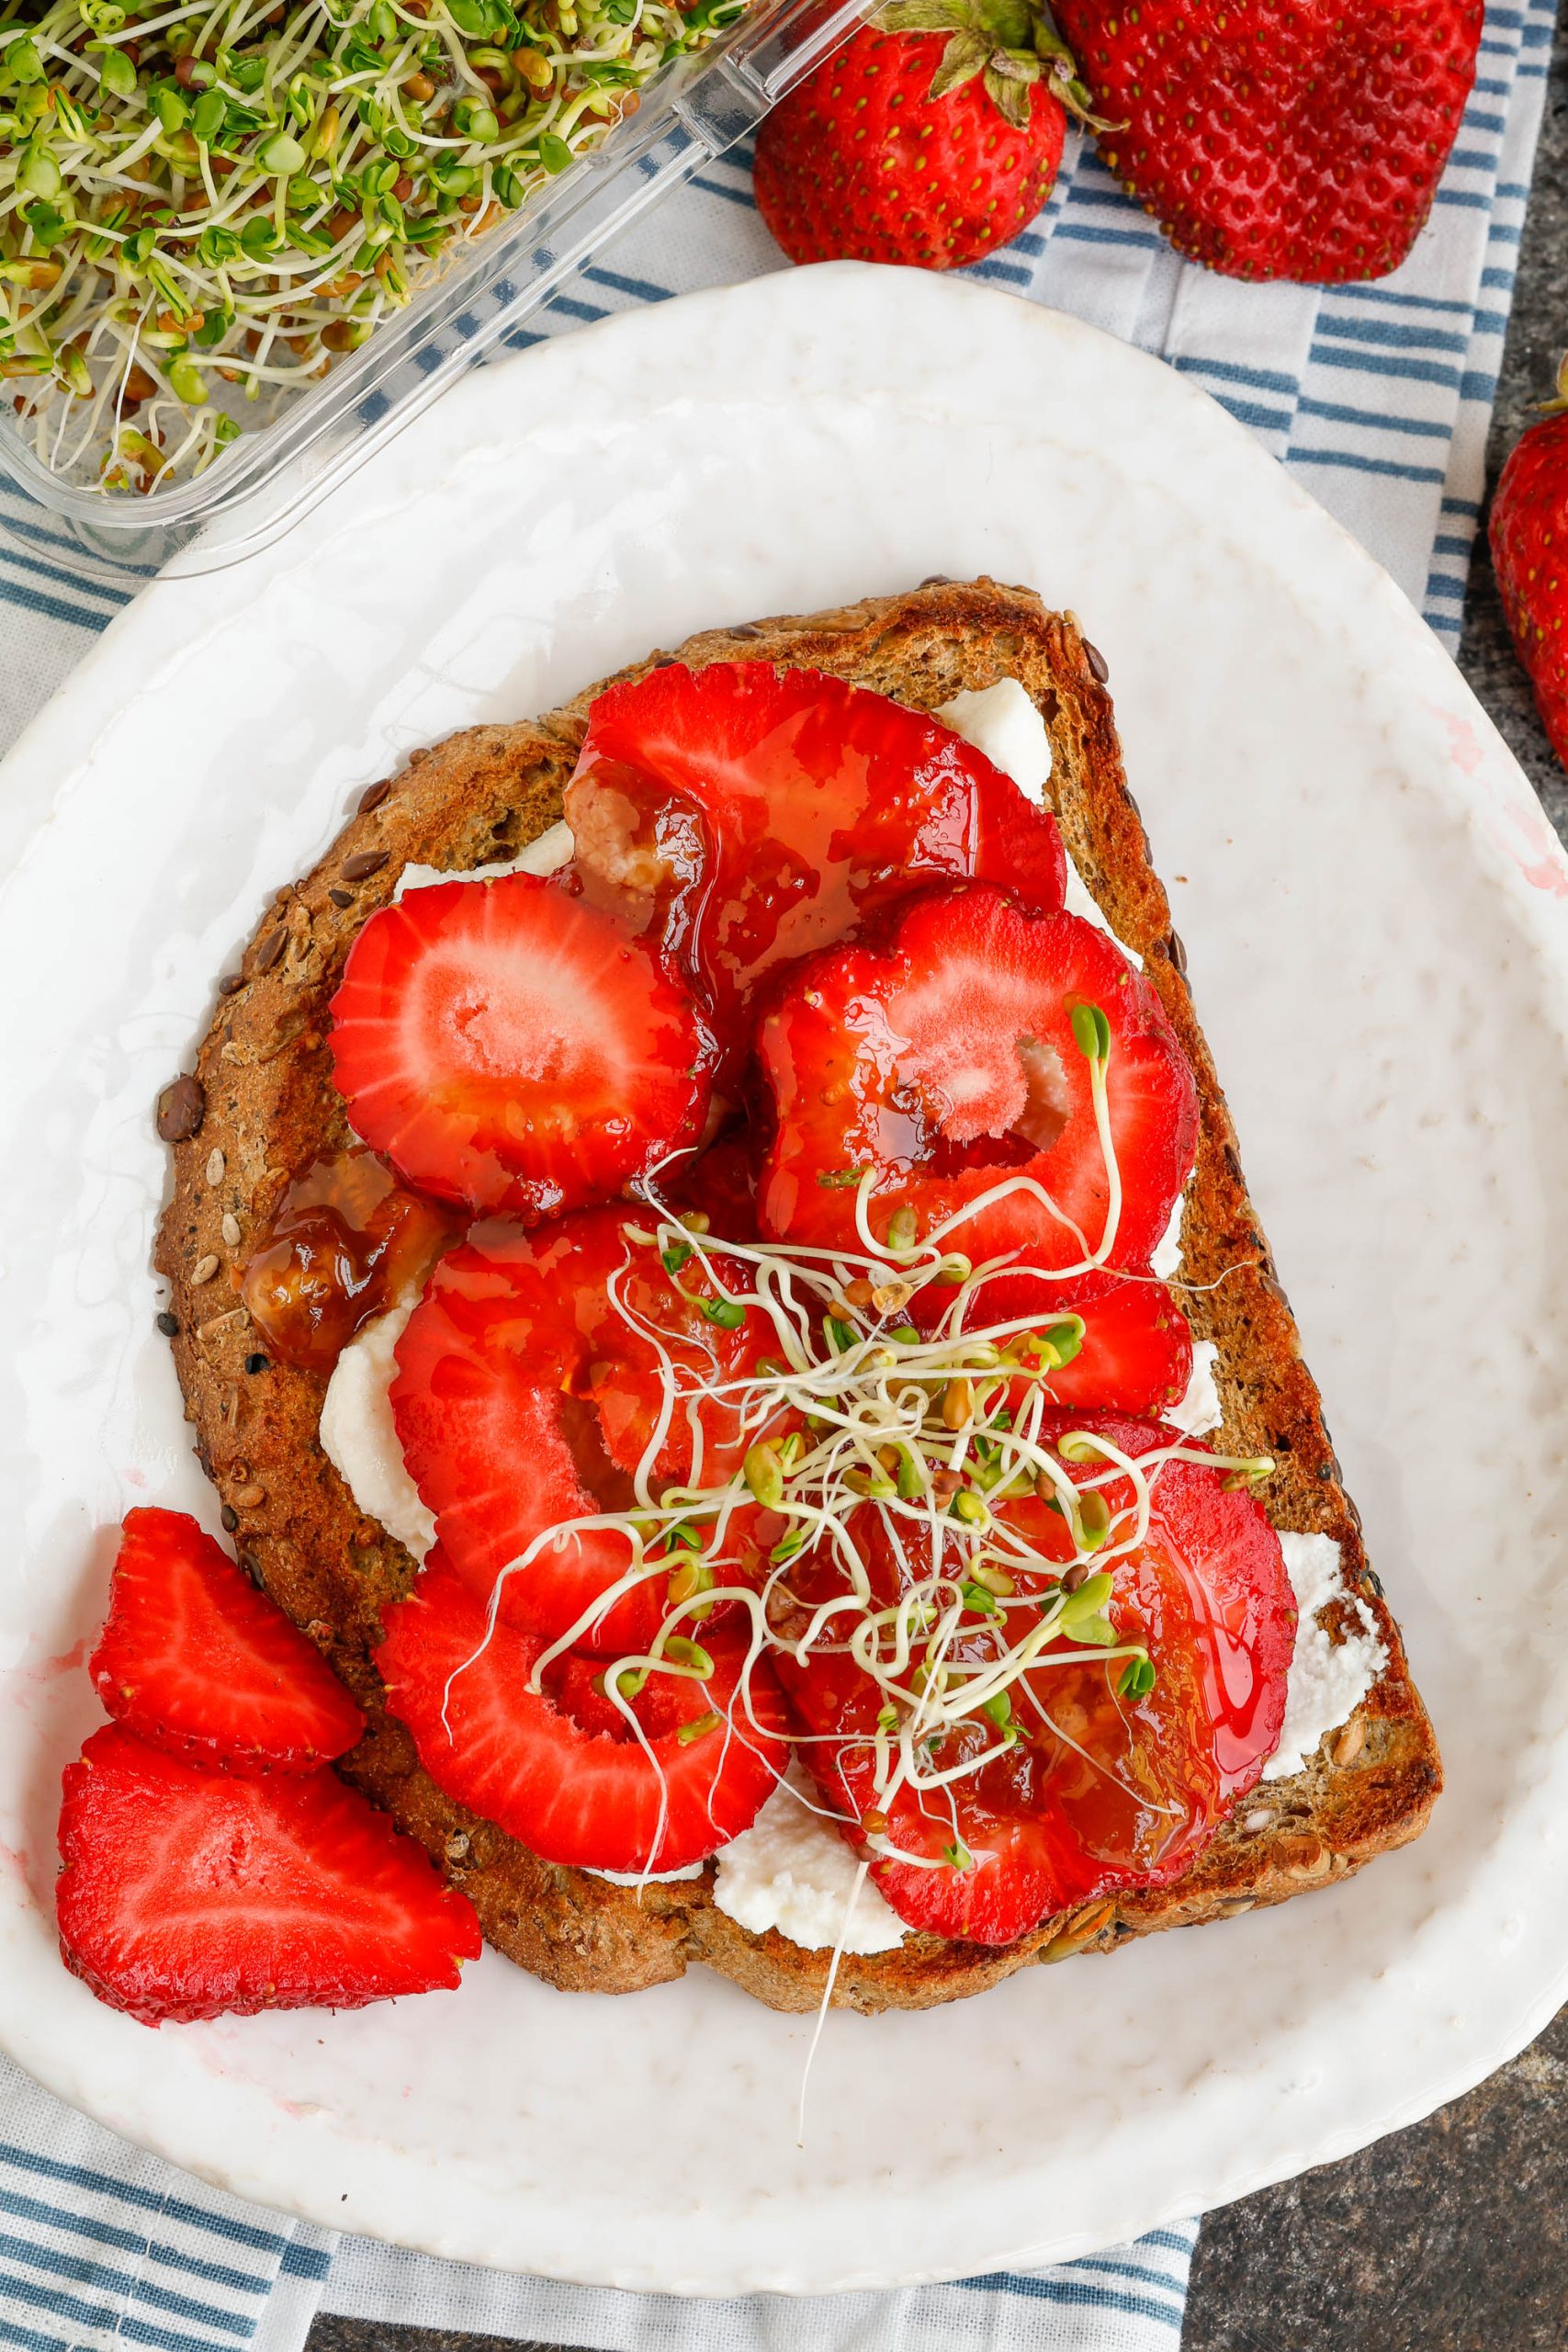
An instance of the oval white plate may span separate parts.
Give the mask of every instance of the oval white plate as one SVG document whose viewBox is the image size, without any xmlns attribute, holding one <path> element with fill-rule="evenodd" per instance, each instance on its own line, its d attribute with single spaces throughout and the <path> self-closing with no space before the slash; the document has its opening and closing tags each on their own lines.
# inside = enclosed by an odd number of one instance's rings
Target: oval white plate
<svg viewBox="0 0 1568 2352">
<path fill-rule="evenodd" d="M 1562 1598 L 1568 1241 L 1558 1190 L 1568 1159 L 1568 872 L 1530 792 L 1448 661 L 1382 574 L 1221 412 L 1172 372 L 1063 317 L 920 274 L 839 268 L 785 275 L 624 319 L 477 376 L 293 537 L 242 571 L 154 589 L 114 627 L 0 779 L 1 823 L 30 833 L 0 915 L 0 995 L 9 1031 L 0 1230 L 14 1343 L 0 1392 L 0 1457 L 13 1536 L 0 1567 L 0 2039 L 39 2078 L 110 2125 L 243 2193 L 421 2248 L 581 2280 L 690 2291 L 814 2290 L 966 2274 L 1089 2249 L 1345 2152 L 1471 2086 L 1538 2030 L 1562 1995 L 1568 1948 L 1568 1631 Z M 299 2013 L 152 2032 L 97 2006 L 56 1959 L 50 1899 L 58 1773 L 97 1713 L 79 1665 L 103 1604 L 113 1524 L 134 1498 L 215 1510 L 189 1454 L 147 1260 L 164 1170 L 149 1105 L 206 1023 L 212 989 L 273 889 L 329 842 L 353 790 L 455 726 L 538 710 L 627 658 L 694 628 L 984 570 L 1074 607 L 1109 658 L 1127 755 L 1269 1230 L 1367 1529 L 1445 1746 L 1450 1784 L 1427 1838 L 1328 1894 L 1012 1983 L 946 2012 L 829 2022 L 813 2079 L 807 2153 L 795 2147 L 795 2097 L 809 2032 L 705 1975 L 620 2002 L 558 1996 L 488 1953 L 459 1993 L 338 2018 Z"/>
</svg>

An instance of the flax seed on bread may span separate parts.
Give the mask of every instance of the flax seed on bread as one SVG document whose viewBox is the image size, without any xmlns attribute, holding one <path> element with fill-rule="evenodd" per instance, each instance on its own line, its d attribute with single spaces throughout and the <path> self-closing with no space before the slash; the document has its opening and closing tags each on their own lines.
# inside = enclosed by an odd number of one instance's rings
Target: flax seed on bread
<svg viewBox="0 0 1568 2352">
<path fill-rule="evenodd" d="M 740 1928 L 713 1903 L 711 1864 L 701 1879 L 632 1889 L 546 1862 L 446 1798 L 418 1765 L 409 1734 L 385 1709 L 371 1657 L 383 1605 L 410 1588 L 413 1559 L 358 1509 L 317 1442 L 324 1375 L 274 1363 L 226 1276 L 295 1173 L 350 1138 L 326 1052 L 328 1008 L 346 953 L 364 920 L 391 897 L 405 863 L 459 870 L 509 858 L 558 818 L 589 708 L 606 679 L 536 721 L 469 729 L 413 758 L 402 775 L 369 788 L 325 858 L 278 893 L 220 996 L 196 1065 L 205 1109 L 192 1132 L 187 1096 L 172 1120 L 175 1191 L 162 1223 L 155 1262 L 170 1284 L 175 1360 L 197 1446 L 242 1555 L 273 1597 L 312 1635 L 367 1710 L 369 1729 L 340 1769 L 420 1841 L 474 1902 L 490 1942 L 561 1988 L 630 1992 L 705 1963 L 776 2009 L 815 2007 L 826 1979 L 827 1955 Z M 1277 1526 L 1333 1536 L 1390 1658 L 1347 1734 L 1326 1738 L 1305 1770 L 1256 1791 L 1177 1883 L 1081 1904 L 1001 1951 L 911 1934 L 897 1951 L 842 1961 L 833 2000 L 861 2010 L 929 2006 L 979 1991 L 1021 1966 L 1276 1902 L 1345 1876 L 1421 1831 L 1442 1782 L 1438 1748 L 1341 1476 L 1291 1313 L 1246 1190 L 1235 1135 L 1184 978 L 1184 960 L 1122 762 L 1102 666 L 1071 616 L 1048 612 L 1034 594 L 982 579 L 698 634 L 677 650 L 691 667 L 739 658 L 818 668 L 923 709 L 1008 676 L 1021 682 L 1043 717 L 1053 746 L 1052 796 L 1070 854 L 1121 941 L 1138 951 L 1198 1076 L 1201 1134 L 1181 1232 L 1193 1335 L 1215 1342 L 1224 1446 L 1278 1463 L 1263 1498 Z M 658 654 L 616 674 L 634 677 L 671 656 Z"/>
</svg>

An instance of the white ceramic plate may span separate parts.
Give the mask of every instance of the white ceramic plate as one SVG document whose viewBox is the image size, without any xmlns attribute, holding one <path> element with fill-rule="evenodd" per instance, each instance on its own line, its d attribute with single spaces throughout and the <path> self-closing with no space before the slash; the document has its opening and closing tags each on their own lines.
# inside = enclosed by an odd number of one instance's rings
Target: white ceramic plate
<svg viewBox="0 0 1568 2352">
<path fill-rule="evenodd" d="M 814 2290 L 957 2275 L 1089 2249 L 1349 2150 L 1469 2086 L 1526 2042 L 1563 1996 L 1568 1958 L 1568 1636 L 1562 1558 L 1567 1434 L 1568 870 L 1523 779 L 1444 655 L 1383 575 L 1216 407 L 1173 373 L 1066 318 L 920 274 L 835 267 L 700 296 L 580 334 L 473 379 L 293 537 L 242 571 L 155 589 L 114 627 L 0 778 L 0 823 L 28 835 L 0 917 L 9 1071 L 0 1108 L 0 1236 L 12 1340 L 0 1396 L 0 1464 L 12 1538 L 0 1563 L 0 2039 L 39 2078 L 112 2126 L 243 2194 L 428 2250 L 586 2281 L 691 2291 Z M 56 1960 L 51 1903 L 58 1773 L 97 1713 L 79 1664 L 102 1610 L 114 1521 L 137 1498 L 216 1511 L 191 1459 L 147 1260 L 164 1171 L 149 1106 L 206 1024 L 212 989 L 276 885 L 319 854 L 356 787 L 455 726 L 540 709 L 627 658 L 697 628 L 983 570 L 1074 607 L 1109 658 L 1130 772 L 1190 952 L 1191 978 L 1348 1473 L 1445 1747 L 1450 1784 L 1427 1838 L 1332 1893 L 1094 1962 L 1026 1973 L 982 1999 L 927 2016 L 831 2019 L 813 2079 L 807 2153 L 795 2146 L 795 2098 L 808 2032 L 706 1976 L 615 2003 L 554 1994 L 489 1953 L 458 1993 L 338 2018 L 300 2013 L 151 2032 L 97 2006 Z"/>
</svg>

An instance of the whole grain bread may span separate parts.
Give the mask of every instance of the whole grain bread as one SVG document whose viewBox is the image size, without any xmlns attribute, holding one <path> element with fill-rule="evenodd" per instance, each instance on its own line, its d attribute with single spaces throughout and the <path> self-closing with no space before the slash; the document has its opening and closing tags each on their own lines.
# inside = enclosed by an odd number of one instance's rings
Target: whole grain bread
<svg viewBox="0 0 1568 2352">
<path fill-rule="evenodd" d="M 163 1114 L 173 1141 L 174 1185 L 155 1258 L 170 1286 L 175 1355 L 198 1451 L 245 1564 L 329 1658 L 366 1707 L 370 1728 L 341 1770 L 422 1844 L 473 1901 L 491 1943 L 558 1987 L 630 1991 L 707 1964 L 774 2008 L 811 2008 L 822 1996 L 828 1955 L 741 1928 L 714 1905 L 712 1877 L 631 1889 L 545 1861 L 447 1798 L 419 1766 L 409 1734 L 385 1708 L 371 1657 L 384 1604 L 409 1590 L 415 1564 L 355 1502 L 317 1442 L 324 1376 L 270 1361 L 230 1278 L 295 1173 L 351 1138 L 329 1073 L 329 1005 L 348 948 L 367 916 L 389 899 L 406 862 L 460 870 L 508 859 L 558 817 L 590 705 L 608 679 L 537 720 L 461 732 L 364 792 L 329 853 L 310 874 L 280 889 L 219 999 L 195 1069 Z M 1033 593 L 980 581 L 942 582 L 841 609 L 708 631 L 618 674 L 636 677 L 660 662 L 759 659 L 823 670 L 923 709 L 1008 676 L 1022 683 L 1044 718 L 1053 747 L 1052 795 L 1071 855 L 1120 939 L 1139 953 L 1198 1076 L 1201 1136 L 1181 1233 L 1194 1336 L 1215 1341 L 1224 1445 L 1279 1464 L 1264 1498 L 1277 1526 L 1332 1536 L 1388 1650 L 1390 1666 L 1351 1721 L 1296 1776 L 1260 1786 L 1175 1885 L 1094 1900 L 1056 1917 L 1001 1951 L 912 1934 L 897 1951 L 842 1961 L 832 1998 L 857 2010 L 924 2007 L 977 1992 L 1029 1962 L 1101 1950 L 1159 1928 L 1214 1920 L 1335 1882 L 1420 1832 L 1442 1782 L 1438 1748 L 1342 1478 L 1292 1317 L 1247 1195 L 1232 1125 L 1184 978 L 1185 960 L 1123 772 L 1102 662 L 1069 615 L 1048 612 Z"/>
</svg>

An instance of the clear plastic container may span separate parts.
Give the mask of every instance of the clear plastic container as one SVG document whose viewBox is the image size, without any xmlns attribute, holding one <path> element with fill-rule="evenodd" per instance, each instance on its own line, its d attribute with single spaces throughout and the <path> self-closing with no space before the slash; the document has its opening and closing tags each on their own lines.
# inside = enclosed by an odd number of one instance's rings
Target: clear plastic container
<svg viewBox="0 0 1568 2352">
<path fill-rule="evenodd" d="M 434 266 L 429 284 L 317 384 L 297 394 L 271 423 L 229 446 L 202 475 L 128 498 L 52 474 L 26 443 L 10 411 L 0 412 L 0 473 L 21 496 L 8 500 L 0 531 L 22 554 L 48 554 L 85 577 L 128 587 L 161 570 L 196 573 L 230 564 L 277 538 L 485 356 L 505 343 L 575 273 L 602 255 L 622 231 L 753 129 L 774 104 L 864 18 L 877 0 L 759 0 L 744 19 L 701 53 L 679 59 L 646 87 L 639 108 L 505 223 Z"/>
</svg>

